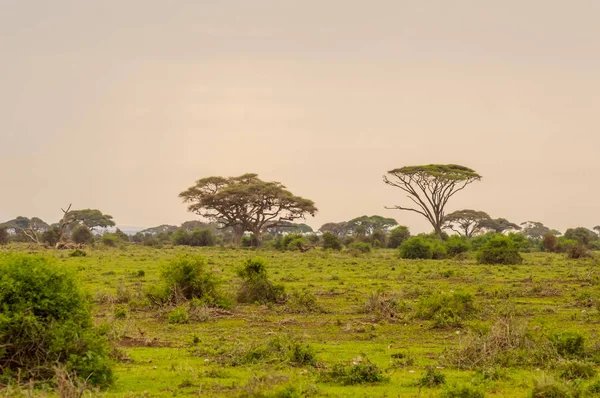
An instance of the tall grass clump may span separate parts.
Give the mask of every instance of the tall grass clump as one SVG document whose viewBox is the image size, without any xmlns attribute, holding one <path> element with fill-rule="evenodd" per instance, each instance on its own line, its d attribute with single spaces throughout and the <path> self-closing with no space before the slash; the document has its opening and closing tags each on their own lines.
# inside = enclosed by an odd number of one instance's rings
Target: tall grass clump
<svg viewBox="0 0 600 398">
<path fill-rule="evenodd" d="M 2 255 L 0 259 L 0 370 L 0 384 L 6 384 L 14 377 L 42 381 L 50 380 L 54 375 L 56 366 L 62 366 L 72 375 L 85 380 L 92 385 L 103 387 L 113 383 L 112 363 L 109 359 L 109 346 L 105 335 L 98 329 L 93 326 L 89 299 L 78 286 L 73 275 L 48 257 L 24 255 Z"/>
<path fill-rule="evenodd" d="M 284 289 L 283 285 L 276 285 L 271 282 L 268 277 L 264 259 L 259 257 L 255 257 L 246 260 L 236 274 L 242 279 L 242 283 L 238 291 L 237 298 L 238 302 L 243 303 L 259 303 L 264 304 L 284 301 Z"/>
</svg>

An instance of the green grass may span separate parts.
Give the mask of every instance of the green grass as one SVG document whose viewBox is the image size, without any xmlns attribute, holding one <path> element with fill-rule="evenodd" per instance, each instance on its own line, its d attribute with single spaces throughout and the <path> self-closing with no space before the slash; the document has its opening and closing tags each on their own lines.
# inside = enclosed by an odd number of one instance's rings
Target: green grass
<svg viewBox="0 0 600 398">
<path fill-rule="evenodd" d="M 395 250 L 376 250 L 362 255 L 314 250 L 307 253 L 183 247 L 157 249 L 131 245 L 120 249 L 86 249 L 86 257 L 69 257 L 67 252 L 47 251 L 66 267 L 75 270 L 82 286 L 96 302 L 94 313 L 97 324 L 110 324 L 112 337 L 121 354 L 116 363 L 116 385 L 101 394 L 106 397 L 203 396 L 327 396 L 331 397 L 440 396 L 447 387 L 419 388 L 419 382 L 428 366 L 439 367 L 448 385 L 469 384 L 478 386 L 490 396 L 523 397 L 529 394 L 536 382 L 552 375 L 558 381 L 560 370 L 551 366 L 501 369 L 501 377 L 488 377 L 486 371 L 462 370 L 440 365 L 445 352 L 462 344 L 470 330 L 484 331 L 494 319 L 499 308 L 509 303 L 512 318 L 527 321 L 530 330 L 540 335 L 569 331 L 578 332 L 586 336 L 589 350 L 599 340 L 594 333 L 600 327 L 600 315 L 596 306 L 600 299 L 600 274 L 598 257 L 569 261 L 564 255 L 543 253 L 524 254 L 524 264 L 516 266 L 477 265 L 473 258 L 461 260 L 400 260 Z M 275 283 L 285 285 L 286 292 L 310 290 L 323 312 L 292 311 L 284 305 L 234 304 L 231 310 L 207 309 L 198 322 L 192 316 L 186 324 L 168 323 L 168 314 L 173 308 L 147 307 L 143 292 L 151 286 L 159 284 L 161 267 L 172 258 L 183 254 L 203 255 L 209 267 L 222 280 L 225 293 L 234 299 L 240 282 L 235 272 L 245 259 L 258 255 L 265 258 L 269 277 Z M 226 359 L 234 353 L 263 343 L 277 336 L 290 336 L 312 346 L 317 358 L 317 366 L 298 366 L 276 358 L 232 367 Z M 464 292 L 473 295 L 477 311 L 464 319 L 462 327 L 434 328 L 434 321 L 415 317 L 420 299 L 426 294 Z M 325 381 L 321 374 L 339 363 L 349 364 L 366 359 L 379 367 L 388 381 L 374 384 L 343 385 Z M 369 297 L 378 292 L 387 300 L 394 300 L 393 313 L 365 310 Z M 126 316 L 115 317 L 115 306 L 126 307 Z M 582 391 L 597 379 L 579 381 Z M 35 250 L 13 245 L 10 250 Z M 398 360 L 403 356 L 411 360 Z"/>
</svg>

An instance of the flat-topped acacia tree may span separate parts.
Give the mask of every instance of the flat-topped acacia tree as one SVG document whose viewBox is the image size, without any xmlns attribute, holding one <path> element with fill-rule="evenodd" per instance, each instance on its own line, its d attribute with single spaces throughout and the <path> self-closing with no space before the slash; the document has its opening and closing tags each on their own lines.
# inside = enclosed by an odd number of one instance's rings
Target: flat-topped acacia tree
<svg viewBox="0 0 600 398">
<path fill-rule="evenodd" d="M 218 223 L 224 227 L 231 227 L 234 232 L 234 244 L 239 245 L 244 232 L 249 231 L 255 235 L 257 247 L 262 243 L 261 238 L 266 229 L 284 225 L 288 222 L 304 218 L 306 214 L 313 216 L 317 211 L 313 201 L 292 194 L 285 186 L 278 182 L 265 182 L 258 178 L 257 174 L 245 174 L 237 177 L 209 177 L 198 180 L 196 184 L 179 195 L 188 206 L 188 210 Z"/>
<path fill-rule="evenodd" d="M 483 222 L 491 220 L 491 218 L 486 212 L 467 209 L 455 211 L 444 216 L 444 228 L 448 228 L 462 236 L 469 238 L 473 237 L 474 234 L 479 232 L 483 228 L 482 225 Z"/>
<path fill-rule="evenodd" d="M 481 175 L 471 169 L 464 166 L 451 164 L 446 165 L 436 164 L 431 165 L 409 166 L 391 170 L 382 178 L 386 184 L 399 188 L 408 194 L 408 198 L 417 205 L 413 208 L 398 205 L 387 208 L 411 211 L 423 215 L 432 225 L 436 234 L 441 237 L 442 233 L 446 205 L 452 196 L 463 189 L 472 182 L 481 180 Z"/>
</svg>

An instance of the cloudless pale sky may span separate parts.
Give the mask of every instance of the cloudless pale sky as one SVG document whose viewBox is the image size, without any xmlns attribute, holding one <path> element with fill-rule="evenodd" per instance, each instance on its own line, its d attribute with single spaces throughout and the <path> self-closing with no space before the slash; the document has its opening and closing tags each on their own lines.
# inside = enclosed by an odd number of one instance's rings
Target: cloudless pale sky
<svg viewBox="0 0 600 398">
<path fill-rule="evenodd" d="M 453 197 L 447 210 L 473 208 L 516 222 L 536 219 L 555 229 L 600 225 L 600 53 L 599 2 L 595 0 L 416 1 L 282 0 L 161 0 L 0 0 L 0 180 L 0 222 L 22 215 L 54 222 L 61 216 L 60 207 L 97 208 L 113 216 L 119 225 L 147 227 L 165 223 L 176 224 L 193 218 L 177 196 L 197 179 L 213 175 L 233 176 L 255 171 L 262 179 L 281 181 L 294 193 L 315 200 L 320 213 L 306 222 L 316 228 L 327 221 L 341 221 L 368 213 L 393 217 L 416 232 L 431 230 L 425 219 L 413 213 L 383 209 L 387 205 L 411 203 L 399 190 L 385 185 L 381 179 L 386 170 L 408 165 L 455 162 L 475 169 L 484 178 Z"/>
</svg>

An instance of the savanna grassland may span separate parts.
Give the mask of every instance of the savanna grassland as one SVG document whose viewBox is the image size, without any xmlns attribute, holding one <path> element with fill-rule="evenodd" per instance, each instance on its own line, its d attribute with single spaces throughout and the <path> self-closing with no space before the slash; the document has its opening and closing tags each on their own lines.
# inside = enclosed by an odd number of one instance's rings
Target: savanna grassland
<svg viewBox="0 0 600 398">
<path fill-rule="evenodd" d="M 155 248 L 131 245 L 120 248 L 88 249 L 85 257 L 71 257 L 67 251 L 43 251 L 73 273 L 94 302 L 94 321 L 105 328 L 113 345 L 116 382 L 109 390 L 94 393 L 109 397 L 197 396 L 236 396 L 423 397 L 529 396 L 536 385 L 538 393 L 557 391 L 567 395 L 534 395 L 539 396 L 593 396 L 600 388 L 600 378 L 596 376 L 600 355 L 599 273 L 597 256 L 574 260 L 557 253 L 525 253 L 523 265 L 478 265 L 471 255 L 445 260 L 400 260 L 397 250 L 380 249 L 364 254 L 316 249 L 305 253 L 268 250 L 176 247 Z M 218 289 L 229 303 L 216 308 L 194 300 L 153 304 L 145 293 L 161 283 L 161 271 L 171 260 L 182 257 L 202 256 L 219 281 Z M 257 255 L 264 259 L 269 280 L 285 288 L 286 299 L 274 304 L 241 304 L 234 302 L 241 282 L 237 272 L 244 261 Z M 38 249 L 13 246 L 5 250 L 34 251 Z"/>
</svg>

